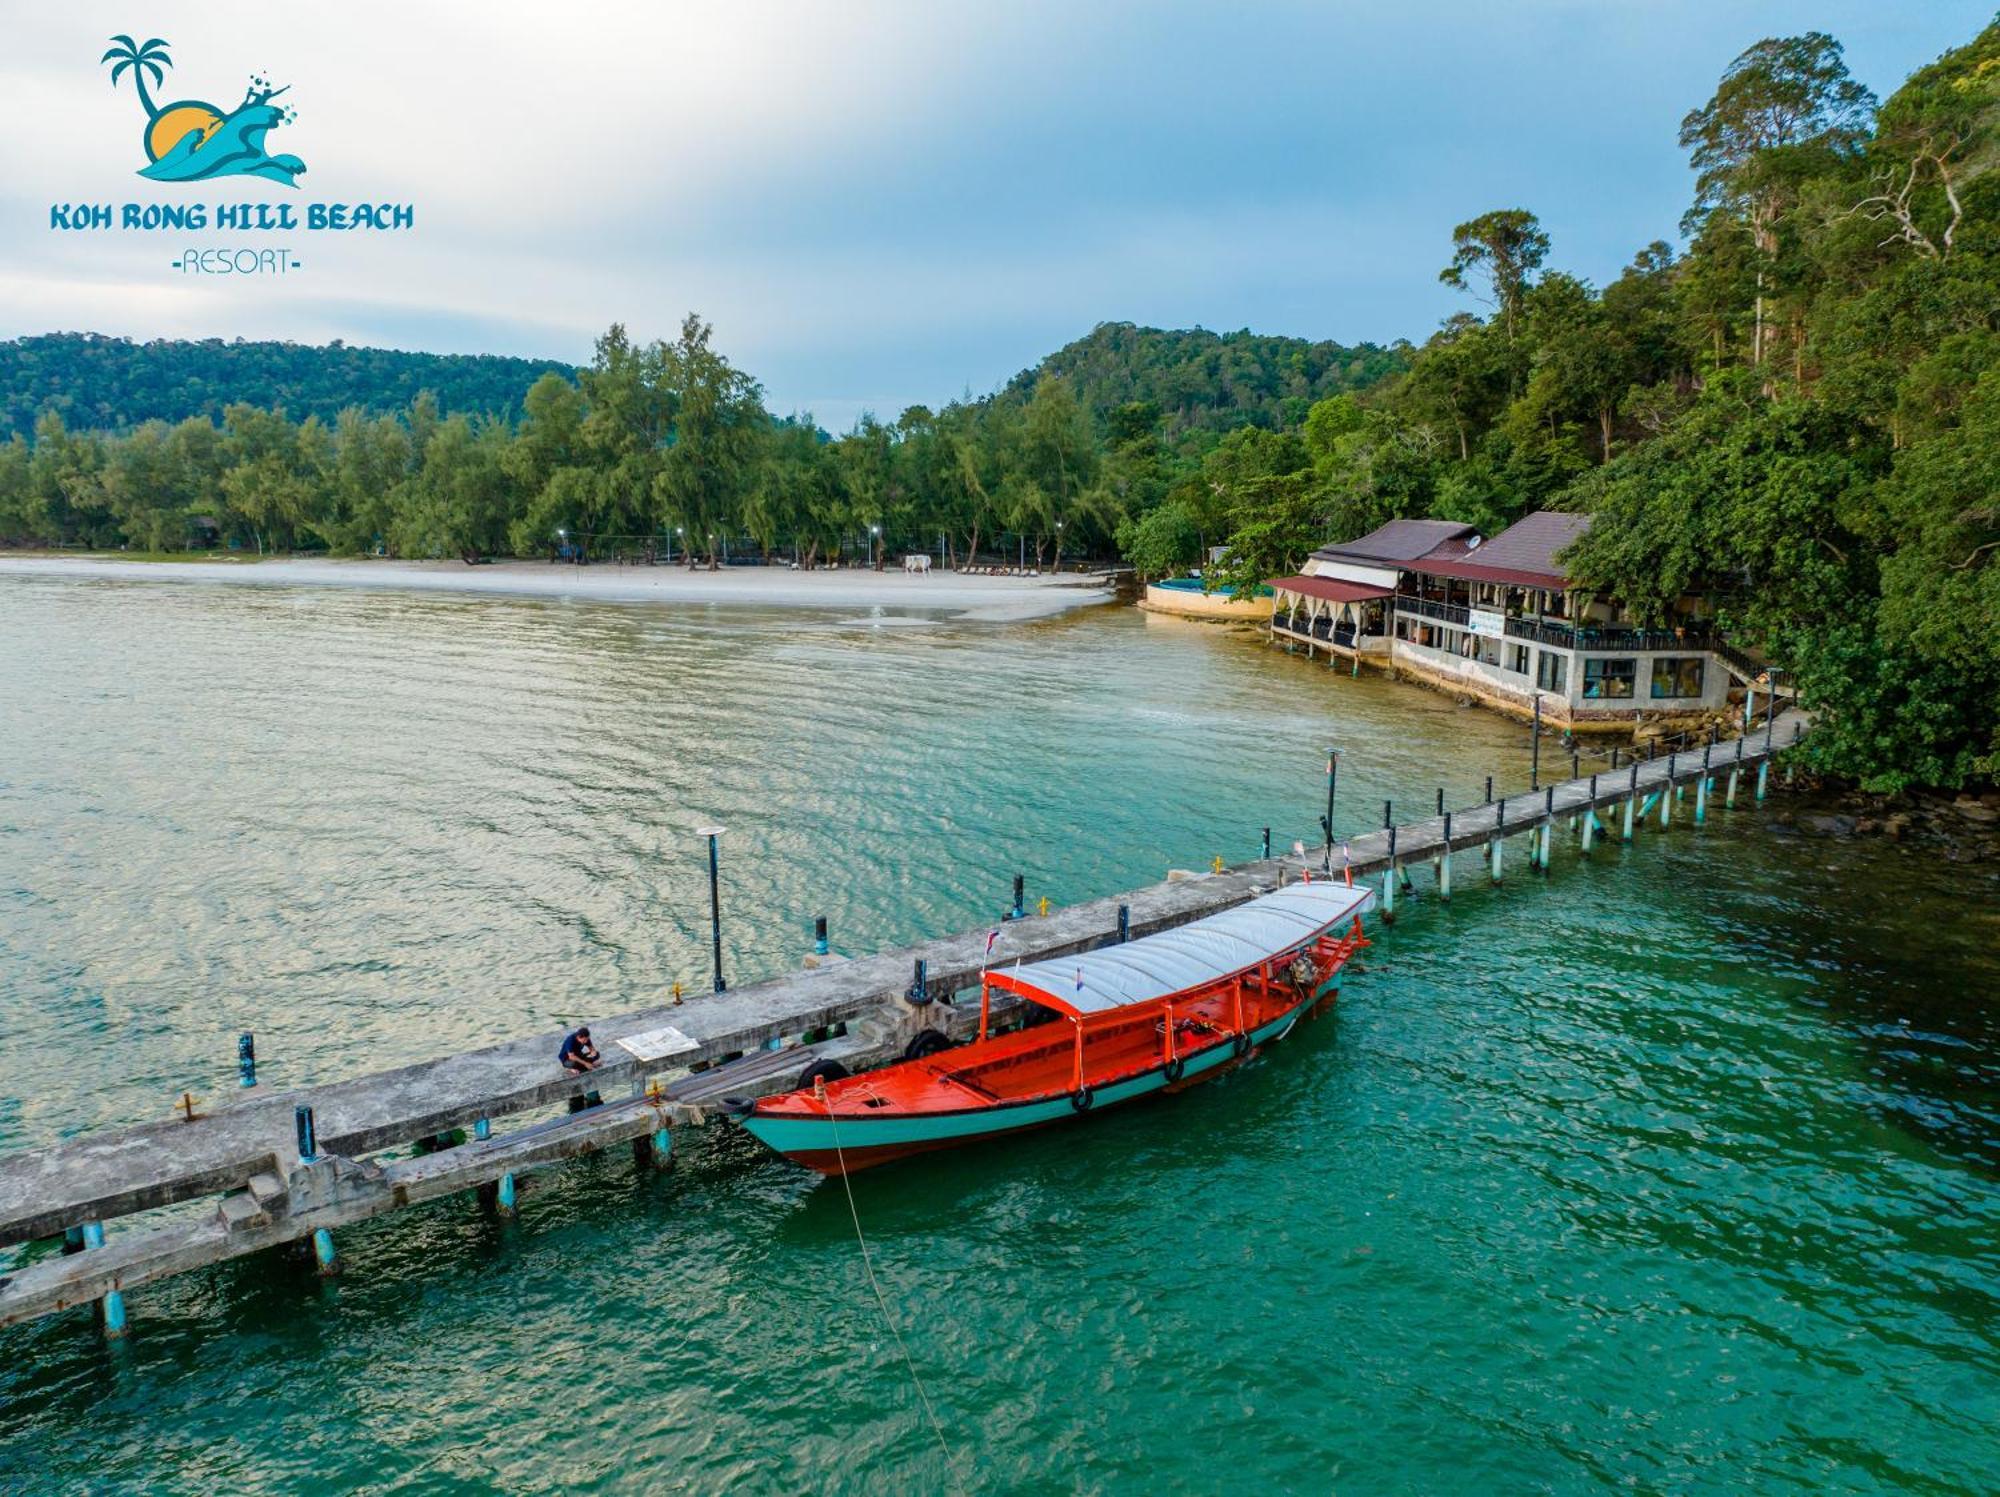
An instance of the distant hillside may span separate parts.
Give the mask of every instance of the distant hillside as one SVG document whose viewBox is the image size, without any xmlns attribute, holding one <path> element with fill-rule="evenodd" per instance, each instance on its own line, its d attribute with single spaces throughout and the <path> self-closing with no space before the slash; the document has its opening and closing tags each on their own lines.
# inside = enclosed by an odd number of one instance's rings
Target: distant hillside
<svg viewBox="0 0 2000 1497">
<path fill-rule="evenodd" d="M 329 420 L 348 405 L 379 413 L 404 407 L 420 390 L 432 390 L 445 412 L 517 413 L 527 389 L 544 371 L 573 374 L 573 366 L 559 362 L 495 356 L 444 355 L 347 346 L 340 342 L 319 346 L 280 342 L 158 340 L 144 343 L 94 334 L 60 333 L 0 341 L 0 442 L 16 433 L 29 434 L 40 411 L 54 408 L 71 429 L 119 430 L 156 418 L 174 422 L 193 415 L 219 419 L 223 406 L 238 402 L 283 407 L 295 420 L 314 415 Z"/>
<path fill-rule="evenodd" d="M 1405 353 L 1369 344 L 1352 346 L 1241 331 L 1222 335 L 1202 329 L 1165 330 L 1106 322 L 1009 381 L 995 399 L 1025 401 L 1043 373 L 1068 376 L 1081 401 L 1100 415 L 1130 402 L 1151 402 L 1160 408 L 1170 438 L 1192 430 L 1223 431 L 1248 424 L 1273 428 L 1298 422 L 1311 402 L 1344 391 L 1361 389 L 1406 367 Z"/>
</svg>

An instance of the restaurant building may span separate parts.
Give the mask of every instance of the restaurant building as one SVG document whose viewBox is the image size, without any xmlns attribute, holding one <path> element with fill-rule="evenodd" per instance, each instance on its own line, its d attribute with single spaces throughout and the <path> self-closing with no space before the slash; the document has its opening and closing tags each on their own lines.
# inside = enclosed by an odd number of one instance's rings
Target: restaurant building
<svg viewBox="0 0 2000 1497">
<path fill-rule="evenodd" d="M 1576 585 L 1555 558 L 1591 524 L 1588 515 L 1541 510 L 1485 541 L 1472 526 L 1438 520 L 1397 520 L 1359 538 L 1317 549 L 1298 575 L 1269 580 L 1275 596 L 1272 638 L 1352 662 L 1391 669 L 1515 714 L 1531 713 L 1539 697 L 1543 717 L 1578 728 L 1625 729 L 1638 719 L 1693 717 L 1727 707 L 1731 686 L 1748 668 L 1726 658 L 1698 599 L 1682 599 L 1667 629 L 1641 629 L 1621 604 Z"/>
</svg>

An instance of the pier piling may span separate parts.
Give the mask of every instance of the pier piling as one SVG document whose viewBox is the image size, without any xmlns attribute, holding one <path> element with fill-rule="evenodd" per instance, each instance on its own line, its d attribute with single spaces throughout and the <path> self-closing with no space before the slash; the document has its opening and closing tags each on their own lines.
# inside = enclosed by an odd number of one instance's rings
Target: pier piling
<svg viewBox="0 0 2000 1497">
<path fill-rule="evenodd" d="M 1441 901 L 1449 902 L 1451 895 L 1452 867 L 1451 851 L 1452 833 L 1452 813 L 1446 810 L 1443 814 L 1443 839 L 1436 867 L 1438 895 Z"/>
<path fill-rule="evenodd" d="M 1387 852 L 1387 865 L 1384 873 L 1380 901 L 1381 914 L 1385 922 L 1393 922 L 1395 915 L 1395 898 L 1398 879 L 1398 870 L 1396 856 L 1397 828 L 1392 824 L 1387 826 L 1388 839 Z"/>
<path fill-rule="evenodd" d="M 1590 800 L 1581 819 L 1580 830 L 1580 850 L 1585 857 L 1591 852 L 1593 844 L 1593 836 L 1596 826 L 1596 806 L 1598 794 L 1598 776 L 1594 773 L 1590 779 Z"/>
<path fill-rule="evenodd" d="M 1660 828 L 1664 830 L 1668 828 L 1675 787 L 1674 775 L 1676 752 L 1670 751 L 1666 768 L 1666 779 L 1659 793 L 1658 799 Z"/>
<path fill-rule="evenodd" d="M 1497 885 L 1502 881 L 1503 859 L 1503 847 L 1505 832 L 1505 802 L 1504 798 L 1497 804 L 1494 833 L 1489 843 L 1490 875 L 1492 883 Z"/>
<path fill-rule="evenodd" d="M 122 1293 L 114 1288 L 104 1294 L 98 1302 L 98 1318 L 104 1334 L 111 1338 L 123 1337 L 127 1328 L 126 1309 Z M 103 1250 L 106 1244 L 105 1229 L 102 1222 L 92 1221 L 82 1227 L 82 1237 L 85 1250 Z"/>
</svg>

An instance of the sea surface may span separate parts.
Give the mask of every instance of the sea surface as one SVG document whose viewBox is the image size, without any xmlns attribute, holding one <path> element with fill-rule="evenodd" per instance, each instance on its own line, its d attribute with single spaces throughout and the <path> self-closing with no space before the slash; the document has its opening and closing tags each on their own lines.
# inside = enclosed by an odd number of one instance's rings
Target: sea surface
<svg viewBox="0 0 2000 1497">
<path fill-rule="evenodd" d="M 0 1492 L 1595 1492 L 1993 1492 L 2000 1484 L 2000 903 L 1994 876 L 1895 846 L 1802 840 L 1748 804 L 1530 873 L 1517 845 L 1499 889 L 1462 855 L 1455 901 L 1439 904 L 1428 868 L 1331 1013 L 1216 1083 L 1012 1142 L 923 1158 L 855 1178 L 852 1197 L 721 1126 L 681 1135 L 674 1170 L 641 1176 L 622 1149 L 528 1180 L 515 1222 L 453 1198 L 341 1233 L 340 1279 L 274 1253 L 134 1292 L 129 1339 L 107 1346 L 81 1311 L 0 1332 Z M 1024 625 L 532 600 L 6 578 L 0 592 L 0 1150 L 166 1115 L 181 1094 L 229 1100 L 237 1032 L 254 1029 L 266 1085 L 334 1078 L 641 1005 L 708 983 L 705 849 L 693 829 L 721 823 L 726 968 L 742 981 L 798 963 L 819 913 L 852 953 L 986 922 L 1004 910 L 1015 871 L 1056 904 L 1116 891 L 1317 834 L 1327 744 L 1340 747 L 1338 829 L 1527 781 L 1526 731 L 1418 688 L 1337 673 L 1232 630 L 1101 607 Z M 892 1322 L 868 1289 L 857 1215 Z M 897 1333 L 938 1415 L 932 1431 Z"/>
</svg>

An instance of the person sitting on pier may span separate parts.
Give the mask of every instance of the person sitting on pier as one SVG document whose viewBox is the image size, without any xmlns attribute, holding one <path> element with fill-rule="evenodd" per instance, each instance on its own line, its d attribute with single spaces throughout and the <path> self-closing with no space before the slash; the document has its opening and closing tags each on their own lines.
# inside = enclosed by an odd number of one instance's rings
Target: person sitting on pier
<svg viewBox="0 0 2000 1497">
<path fill-rule="evenodd" d="M 565 1036 L 558 1053 L 558 1063 L 571 1075 L 583 1075 L 598 1068 L 602 1063 L 602 1057 L 592 1043 L 589 1027 L 585 1024 Z M 575 1113 L 601 1104 L 601 1097 L 595 1090 L 569 1097 L 569 1110 Z"/>
</svg>

